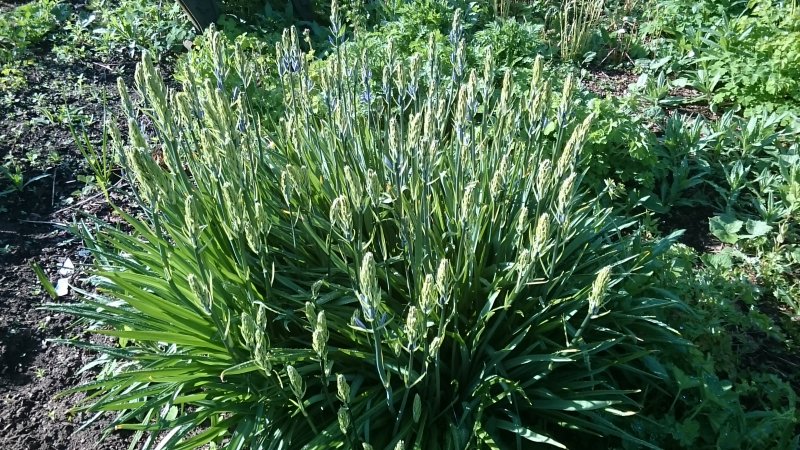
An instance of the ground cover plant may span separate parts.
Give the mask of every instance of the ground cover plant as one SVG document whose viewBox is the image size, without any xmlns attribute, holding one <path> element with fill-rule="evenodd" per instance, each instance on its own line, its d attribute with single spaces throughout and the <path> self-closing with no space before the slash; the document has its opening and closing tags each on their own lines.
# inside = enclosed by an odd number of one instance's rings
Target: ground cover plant
<svg viewBox="0 0 800 450">
<path fill-rule="evenodd" d="M 12 111 L 0 123 L 4 156 L 0 204 L 9 220 L 0 221 L 0 257 L 12 279 L 0 293 L 0 388 L 10 429 L 0 440 L 9 447 L 78 448 L 105 428 L 104 448 L 534 448 L 797 449 L 798 327 L 800 285 L 798 127 L 791 87 L 794 3 L 659 0 L 615 3 L 582 1 L 472 2 L 416 0 L 401 2 L 348 2 L 331 11 L 325 3 L 228 2 L 217 30 L 195 36 L 174 4 L 37 2 L 1 7 L 6 39 L 0 46 L 27 60 L 7 73 L 2 106 Z M 72 90 L 39 75 L 56 67 L 85 68 Z M 126 86 L 103 93 L 93 72 L 100 67 L 106 84 L 122 73 Z M 74 347 L 33 344 L 54 336 Z M 49 290 L 56 300 L 42 310 L 34 310 Z M 64 361 L 63 370 L 42 366 L 47 357 Z M 52 393 L 80 382 L 60 399 Z M 144 57 L 134 82 L 132 65 Z M 112 112 L 97 111 L 107 97 Z M 44 235 L 51 221 L 63 228 Z M 84 319 L 66 329 L 69 316 Z"/>
</svg>

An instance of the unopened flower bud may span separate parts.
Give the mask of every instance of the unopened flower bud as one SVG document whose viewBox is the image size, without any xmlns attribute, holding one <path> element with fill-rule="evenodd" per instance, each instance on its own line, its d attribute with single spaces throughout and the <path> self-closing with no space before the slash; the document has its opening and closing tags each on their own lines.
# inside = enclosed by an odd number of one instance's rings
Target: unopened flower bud
<svg viewBox="0 0 800 450">
<path fill-rule="evenodd" d="M 611 267 L 609 266 L 605 266 L 598 272 L 597 276 L 592 285 L 592 290 L 589 297 L 589 306 L 591 315 L 597 315 L 600 306 L 605 299 L 610 279 Z"/>
<path fill-rule="evenodd" d="M 350 424 L 350 417 L 349 410 L 345 405 L 339 408 L 337 413 L 337 417 L 339 425 L 341 432 L 346 434 L 349 428 Z"/>
<path fill-rule="evenodd" d="M 290 383 L 293 392 L 298 399 L 303 398 L 305 391 L 305 387 L 301 376 L 294 366 L 288 365 L 286 368 L 287 373 Z"/>
<path fill-rule="evenodd" d="M 315 309 L 314 304 L 310 302 L 305 302 L 305 315 L 312 329 L 316 329 L 316 313 Z"/>
<path fill-rule="evenodd" d="M 533 247 L 537 255 L 541 255 L 542 251 L 545 247 L 549 238 L 550 217 L 549 217 L 548 213 L 543 213 L 539 218 L 537 222 L 536 227 Z"/>
<path fill-rule="evenodd" d="M 366 187 L 370 202 L 373 207 L 377 206 L 380 202 L 382 191 L 382 185 L 379 179 L 377 173 L 372 169 L 367 170 L 367 180 Z"/>
<path fill-rule="evenodd" d="M 573 195 L 574 184 L 576 176 L 575 172 L 571 172 L 564 181 L 559 192 L 558 197 L 558 202 L 557 206 L 559 213 L 565 213 L 568 202 L 570 201 Z"/>
<path fill-rule="evenodd" d="M 420 306 L 424 316 L 428 317 L 438 303 L 438 299 L 439 295 L 437 291 L 435 281 L 433 275 L 427 274 L 423 282 L 420 295 Z"/>
<path fill-rule="evenodd" d="M 332 202 L 330 212 L 330 220 L 332 225 L 340 230 L 346 239 L 350 239 L 353 233 L 352 224 L 352 215 L 351 215 L 349 202 L 346 196 L 343 195 L 338 197 Z"/>
<path fill-rule="evenodd" d="M 539 199 L 543 198 L 546 190 L 550 186 L 552 173 L 551 172 L 552 167 L 550 160 L 546 159 L 539 164 L 539 167 L 536 173 L 536 194 Z"/>
<path fill-rule="evenodd" d="M 376 266 L 372 252 L 368 252 L 363 256 L 359 277 L 360 299 L 365 316 L 368 321 L 373 320 L 378 308 L 380 301 L 381 294 L 377 279 Z"/>
<path fill-rule="evenodd" d="M 346 404 L 349 403 L 350 395 L 350 387 L 346 380 L 345 376 L 341 374 L 337 374 L 337 396 L 339 400 Z"/>
<path fill-rule="evenodd" d="M 316 325 L 315 329 L 312 335 L 312 347 L 316 354 L 321 358 L 325 356 L 327 352 L 327 348 L 326 348 L 329 335 L 325 313 L 325 311 L 320 311 L 317 316 Z"/>
</svg>

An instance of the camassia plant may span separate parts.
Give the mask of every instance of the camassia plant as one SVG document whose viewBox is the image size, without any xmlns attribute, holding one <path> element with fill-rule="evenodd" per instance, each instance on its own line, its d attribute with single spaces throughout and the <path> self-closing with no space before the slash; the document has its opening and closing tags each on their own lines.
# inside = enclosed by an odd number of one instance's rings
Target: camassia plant
<svg viewBox="0 0 800 450">
<path fill-rule="evenodd" d="M 72 390 L 90 393 L 77 409 L 112 413 L 115 428 L 134 430 L 143 448 L 308 449 L 431 449 L 568 447 L 604 439 L 629 440 L 625 420 L 639 409 L 638 393 L 659 383 L 649 346 L 679 341 L 671 329 L 656 319 L 658 311 L 673 304 L 648 282 L 652 258 L 669 247 L 669 240 L 646 244 L 631 226 L 580 194 L 581 150 L 590 121 L 571 123 L 571 78 L 554 100 L 538 59 L 528 86 L 515 86 L 507 75 L 496 93 L 490 57 L 485 75 L 440 65 L 433 56 L 398 60 L 391 51 L 381 74 L 373 76 L 368 59 L 352 45 L 341 44 L 342 31 L 334 25 L 335 49 L 325 61 L 311 63 L 301 52 L 295 30 L 286 33 L 276 48 L 286 111 L 277 119 L 253 116 L 244 95 L 253 80 L 247 60 L 219 45 L 220 36 L 210 33 L 218 72 L 236 71 L 244 86 L 231 90 L 199 77 L 185 83 L 181 92 L 168 91 L 146 55 L 136 71 L 136 86 L 143 106 L 134 106 L 121 86 L 130 135 L 124 143 L 116 130 L 123 168 L 130 177 L 144 213 L 124 216 L 131 233 L 101 223 L 80 228 L 95 256 L 94 277 L 97 289 L 77 304 L 50 306 L 96 322 L 95 333 L 118 338 L 119 345 L 82 344 L 103 352 L 114 363 L 96 381 Z M 152 136 L 139 126 L 141 114 L 153 121 Z M 557 130 L 546 136 L 544 129 L 555 120 Z M 157 148 L 164 158 L 156 163 L 151 155 Z"/>
</svg>

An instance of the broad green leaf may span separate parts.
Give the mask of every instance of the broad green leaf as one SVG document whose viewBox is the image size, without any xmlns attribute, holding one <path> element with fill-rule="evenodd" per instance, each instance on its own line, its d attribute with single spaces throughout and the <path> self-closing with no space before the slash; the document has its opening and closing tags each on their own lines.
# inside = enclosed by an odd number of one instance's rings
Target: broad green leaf
<svg viewBox="0 0 800 450">
<path fill-rule="evenodd" d="M 772 227 L 765 222 L 761 221 L 749 220 L 746 223 L 746 229 L 750 237 L 760 237 L 765 235 L 771 231 Z"/>
<path fill-rule="evenodd" d="M 738 233 L 744 225 L 744 222 L 738 220 L 730 214 L 726 214 L 721 216 L 715 216 L 709 220 L 709 226 L 710 232 L 722 242 L 729 244 L 735 244 L 739 239 Z"/>
</svg>

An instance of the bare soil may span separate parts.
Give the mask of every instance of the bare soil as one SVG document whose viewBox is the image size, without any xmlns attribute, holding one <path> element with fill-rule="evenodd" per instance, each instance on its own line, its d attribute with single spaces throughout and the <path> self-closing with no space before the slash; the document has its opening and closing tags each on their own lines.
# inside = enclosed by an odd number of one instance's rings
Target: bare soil
<svg viewBox="0 0 800 450">
<path fill-rule="evenodd" d="M 6 97 L 0 107 L 0 156 L 19 163 L 26 181 L 43 174 L 47 176 L 28 185 L 24 189 L 0 196 L 0 449 L 27 450 L 79 450 L 90 449 L 113 450 L 127 448 L 127 436 L 114 432 L 105 439 L 99 439 L 108 422 L 99 420 L 82 427 L 90 416 L 70 410 L 79 398 L 76 394 L 59 398 L 59 392 L 92 379 L 95 373 L 79 371 L 95 357 L 84 350 L 54 343 L 52 339 L 86 338 L 80 325 L 72 318 L 40 308 L 51 300 L 39 283 L 32 268 L 33 262 L 42 267 L 53 282 L 58 278 L 58 268 L 69 257 L 76 269 L 70 282 L 80 286 L 83 265 L 88 263 L 88 253 L 82 250 L 80 242 L 64 227 L 90 214 L 108 215 L 98 191 L 87 188 L 84 178 L 90 171 L 75 144 L 67 123 L 47 118 L 44 109 L 55 112 L 64 107 L 73 113 L 73 125 L 86 132 L 93 143 L 100 144 L 103 112 L 113 113 L 118 103 L 115 83 L 118 76 L 131 79 L 134 65 L 132 61 L 58 63 L 44 47 L 36 52 L 34 66 L 25 68 L 27 87 Z M 58 302 L 74 301 L 72 294 L 58 298 Z M 11 187 L 4 179 L 0 184 L 0 193 Z"/>
</svg>

